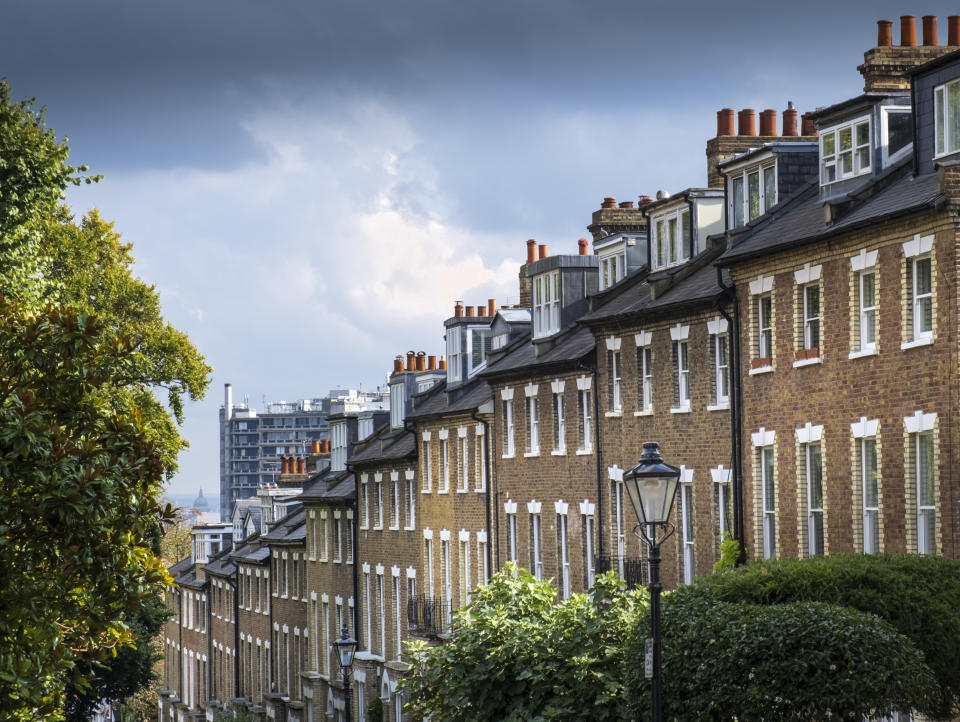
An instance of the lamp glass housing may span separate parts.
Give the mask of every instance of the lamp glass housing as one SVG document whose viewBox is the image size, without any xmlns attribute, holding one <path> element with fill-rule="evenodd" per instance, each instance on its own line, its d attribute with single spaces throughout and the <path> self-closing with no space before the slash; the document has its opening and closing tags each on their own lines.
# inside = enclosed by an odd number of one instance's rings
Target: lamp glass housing
<svg viewBox="0 0 960 722">
<path fill-rule="evenodd" d="M 357 641 L 349 635 L 348 629 L 345 624 L 342 629 L 340 637 L 333 643 L 341 669 L 349 670 L 352 667 L 357 646 Z"/>
<path fill-rule="evenodd" d="M 664 463 L 655 442 L 647 442 L 644 446 L 644 453 L 638 465 L 623 474 L 623 481 L 638 519 L 645 525 L 656 524 L 662 525 L 668 522 L 675 498 L 680 476 L 680 469 Z"/>
</svg>

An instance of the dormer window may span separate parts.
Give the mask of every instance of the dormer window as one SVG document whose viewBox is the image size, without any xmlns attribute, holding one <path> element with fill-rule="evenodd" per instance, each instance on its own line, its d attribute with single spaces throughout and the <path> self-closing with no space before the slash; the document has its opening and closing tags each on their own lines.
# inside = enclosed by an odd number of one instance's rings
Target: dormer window
<svg viewBox="0 0 960 722">
<path fill-rule="evenodd" d="M 913 146 L 913 135 L 912 110 L 908 107 L 886 107 L 882 109 L 883 163 L 886 166 L 905 156 Z"/>
<path fill-rule="evenodd" d="M 404 415 L 404 383 L 401 382 L 390 385 L 390 405 L 391 427 L 398 428 L 403 425 Z"/>
<path fill-rule="evenodd" d="M 461 332 L 459 326 L 455 326 L 448 329 L 446 334 L 447 368 L 447 379 L 448 383 L 457 382 L 461 380 L 462 368 L 462 359 Z"/>
<path fill-rule="evenodd" d="M 467 373 L 468 377 L 473 375 L 485 367 L 487 354 L 490 350 L 491 342 L 491 335 L 489 327 L 470 327 L 467 332 L 469 349 Z"/>
<path fill-rule="evenodd" d="M 624 277 L 625 273 L 625 254 L 619 253 L 600 259 L 600 286 L 601 290 L 608 288 L 616 283 Z"/>
<path fill-rule="evenodd" d="M 495 351 L 506 347 L 508 343 L 508 339 L 509 337 L 508 333 L 501 333 L 492 337 L 491 349 Z"/>
<path fill-rule="evenodd" d="M 870 126 L 870 116 L 865 116 L 849 122 L 823 130 L 820 135 L 821 167 L 821 184 L 826 184 L 868 173 L 871 165 Z"/>
<path fill-rule="evenodd" d="M 732 228 L 737 228 L 765 213 L 777 203 L 776 164 L 770 163 L 760 166 L 756 166 L 735 172 L 729 176 L 730 188 L 729 211 Z"/>
<path fill-rule="evenodd" d="M 654 231 L 653 248 L 653 266 L 654 270 L 675 266 L 690 259 L 690 214 L 687 206 L 672 212 L 657 216 L 653 220 Z"/>
<path fill-rule="evenodd" d="M 558 269 L 538 276 L 534 278 L 533 301 L 533 315 L 534 337 L 538 338 L 550 335 L 559 331 L 560 319 L 560 273 Z"/>
<path fill-rule="evenodd" d="M 952 153 L 960 150 L 960 79 L 937 87 L 934 91 L 935 141 L 935 157 Z"/>
</svg>

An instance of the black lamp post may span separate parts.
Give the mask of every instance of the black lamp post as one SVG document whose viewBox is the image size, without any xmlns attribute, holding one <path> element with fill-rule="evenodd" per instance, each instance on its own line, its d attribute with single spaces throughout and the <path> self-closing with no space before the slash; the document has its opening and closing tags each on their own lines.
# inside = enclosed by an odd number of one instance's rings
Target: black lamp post
<svg viewBox="0 0 960 722">
<path fill-rule="evenodd" d="M 662 588 L 660 580 L 660 545 L 675 531 L 669 520 L 679 481 L 680 469 L 664 463 L 657 442 L 645 442 L 639 464 L 623 474 L 623 482 L 640 523 L 633 532 L 648 545 L 649 584 L 651 615 L 652 669 L 651 688 L 652 722 L 662 722 L 660 612 L 660 595 Z"/>
<path fill-rule="evenodd" d="M 351 671 L 357 646 L 357 640 L 350 636 L 347 626 L 343 625 L 340 637 L 333 644 L 342 673 L 345 697 L 345 716 L 347 722 L 351 722 L 351 696 L 349 675 Z"/>
</svg>

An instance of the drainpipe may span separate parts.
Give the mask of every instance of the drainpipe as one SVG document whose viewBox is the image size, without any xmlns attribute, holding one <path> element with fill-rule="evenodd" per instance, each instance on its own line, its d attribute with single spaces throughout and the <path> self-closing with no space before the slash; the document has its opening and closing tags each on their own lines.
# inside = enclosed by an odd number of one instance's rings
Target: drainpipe
<svg viewBox="0 0 960 722">
<path fill-rule="evenodd" d="M 471 415 L 472 418 L 484 425 L 484 436 L 485 442 L 482 446 L 486 449 L 482 463 L 486 481 L 485 488 L 485 511 L 486 519 L 485 523 L 488 536 L 488 542 L 486 546 L 487 565 L 487 569 L 493 571 L 492 556 L 492 546 L 493 530 L 491 529 L 492 515 L 491 503 L 492 499 L 491 486 L 492 488 L 492 479 L 489 464 L 490 448 L 489 423 L 477 415 L 477 411 L 475 408 Z"/>
<path fill-rule="evenodd" d="M 716 308 L 725 319 L 730 330 L 730 346 L 732 370 L 731 377 L 732 385 L 730 399 L 732 472 L 733 478 L 733 533 L 740 546 L 740 554 L 737 560 L 737 566 L 746 562 L 743 497 L 742 444 L 742 395 L 740 330 L 739 323 L 740 313 L 738 296 L 734 287 L 725 285 L 722 278 L 722 270 L 717 267 L 717 282 L 728 299 L 732 300 L 733 308 L 733 315 L 728 314 L 719 300 L 715 302 Z"/>
<path fill-rule="evenodd" d="M 360 564 L 359 533 L 359 482 L 356 472 L 349 463 L 345 461 L 345 469 L 355 477 L 355 497 L 352 508 L 354 516 L 353 525 L 353 562 L 352 569 L 354 605 L 353 612 L 354 638 L 359 641 L 362 637 L 361 635 L 360 620 L 362 616 L 360 608 L 359 581 L 358 569 Z"/>
</svg>

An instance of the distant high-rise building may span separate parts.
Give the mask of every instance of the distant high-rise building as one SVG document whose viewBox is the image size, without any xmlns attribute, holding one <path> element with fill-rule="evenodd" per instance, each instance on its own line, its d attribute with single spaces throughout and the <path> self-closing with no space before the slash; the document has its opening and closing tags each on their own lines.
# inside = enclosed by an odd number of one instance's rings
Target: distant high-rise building
<svg viewBox="0 0 960 722">
<path fill-rule="evenodd" d="M 220 512 L 223 519 L 230 518 L 235 501 L 255 496 L 259 485 L 273 483 L 281 471 L 281 456 L 305 457 L 309 455 L 314 441 L 329 440 L 328 415 L 334 413 L 389 408 L 389 394 L 384 388 L 370 392 L 351 389 L 332 389 L 326 396 L 289 402 L 282 401 L 265 404 L 264 410 L 259 412 L 245 403 L 233 404 L 231 383 L 225 385 L 224 405 L 220 408 Z"/>
</svg>

